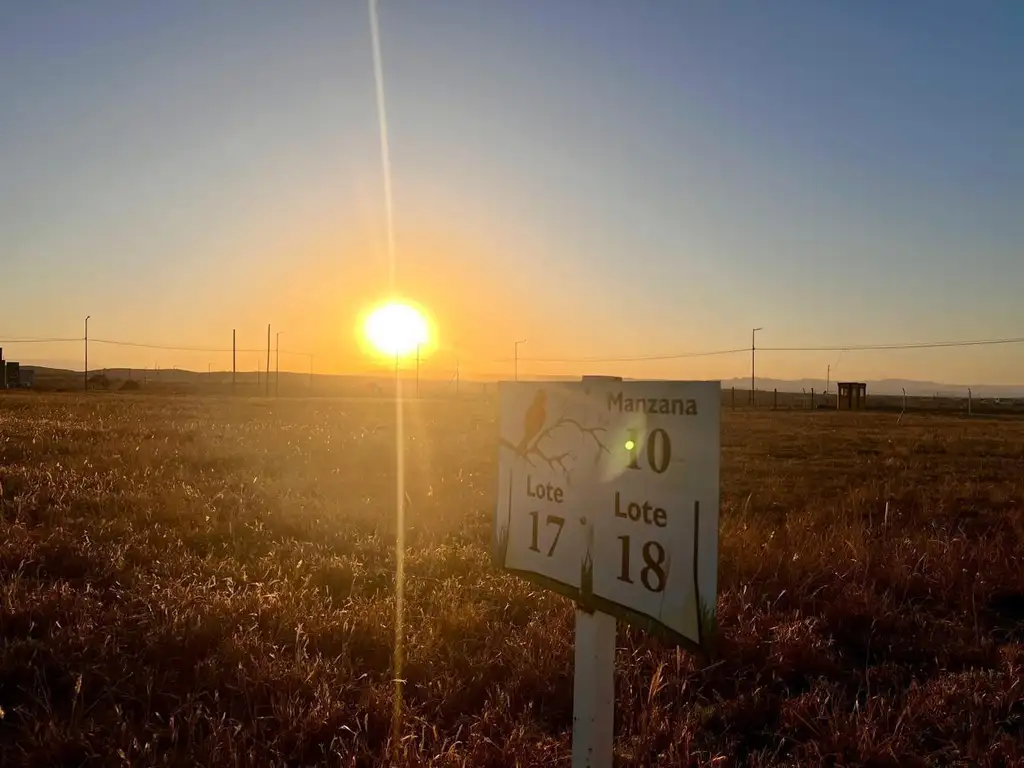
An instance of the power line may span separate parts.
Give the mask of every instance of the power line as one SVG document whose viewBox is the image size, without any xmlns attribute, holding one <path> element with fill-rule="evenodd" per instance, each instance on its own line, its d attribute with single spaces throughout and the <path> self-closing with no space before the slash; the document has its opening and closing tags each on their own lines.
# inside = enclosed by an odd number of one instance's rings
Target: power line
<svg viewBox="0 0 1024 768">
<path fill-rule="evenodd" d="M 854 344 L 819 346 L 793 346 L 759 347 L 758 352 L 830 352 L 883 351 L 947 348 L 1017 344 L 1024 344 L 1024 337 L 1005 337 L 1001 338 L 872 344 Z M 536 363 L 622 363 L 671 360 L 729 355 L 749 352 L 748 346 L 740 348 L 698 351 L 684 351 L 627 356 L 531 357 L 519 357 L 520 361 Z M 98 338 L 89 338 L 91 343 L 115 346 L 181 352 L 228 354 L 234 350 L 229 348 L 160 344 Z M 24 344 L 76 343 L 83 341 L 83 337 L 27 337 L 0 340 L 0 345 Z M 455 352 L 462 358 L 482 363 L 497 364 L 512 362 L 512 358 L 498 358 L 488 359 L 473 355 L 465 351 L 452 348 L 443 350 Z M 310 357 L 313 353 L 280 349 L 281 354 Z M 266 348 L 237 348 L 237 353 L 263 353 Z M 421 364 L 431 362 L 436 354 L 421 358 Z"/>
<path fill-rule="evenodd" d="M 885 344 L 855 344 L 824 346 L 759 347 L 757 351 L 768 352 L 838 352 L 902 350 L 1012 344 L 1024 343 L 1024 337 L 953 341 L 895 343 Z M 653 361 L 734 354 L 749 352 L 749 347 L 724 350 L 685 352 L 625 357 L 536 358 L 520 357 L 521 361 L 553 363 L 603 363 Z M 508 358 L 493 362 L 509 362 Z"/>
<path fill-rule="evenodd" d="M 1013 338 L 1006 338 L 975 340 L 931 342 L 920 342 L 866 345 L 851 345 L 820 347 L 759 347 L 757 351 L 792 352 L 836 352 L 902 350 L 976 346 L 1024 343 L 1024 337 L 1017 337 Z"/>
<path fill-rule="evenodd" d="M 56 343 L 79 342 L 83 341 L 83 337 L 75 338 L 26 338 L 6 339 L 0 340 L 0 344 L 21 344 L 44 343 Z"/>
<path fill-rule="evenodd" d="M 191 352 L 220 353 L 242 352 L 251 353 L 265 353 L 265 347 L 257 348 L 238 348 L 234 351 L 230 348 L 221 348 L 165 345 L 94 338 L 90 338 L 90 343 L 95 343 L 118 346 L 172 351 Z M 284 350 L 280 350 L 280 354 L 303 356 L 307 357 L 313 353 Z M 81 337 L 70 341 L 82 341 Z"/>
<path fill-rule="evenodd" d="M 705 351 L 685 352 L 637 356 L 611 357 L 542 358 L 532 357 L 520 357 L 520 361 L 550 363 L 604 363 L 650 361 L 689 358 L 726 355 L 749 351 L 748 347 L 735 349 Z M 496 360 L 493 362 L 508 362 L 504 360 Z"/>
</svg>

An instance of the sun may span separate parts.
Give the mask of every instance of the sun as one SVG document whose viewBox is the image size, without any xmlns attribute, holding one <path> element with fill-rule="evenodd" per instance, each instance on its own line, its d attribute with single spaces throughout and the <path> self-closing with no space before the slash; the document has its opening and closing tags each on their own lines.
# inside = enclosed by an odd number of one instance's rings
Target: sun
<svg viewBox="0 0 1024 768">
<path fill-rule="evenodd" d="M 409 303 L 398 301 L 391 301 L 376 308 L 368 314 L 363 325 L 363 333 L 365 338 L 377 353 L 390 357 L 396 357 L 409 354 L 419 347 L 428 343 L 430 337 L 428 321 L 424 314 Z"/>
</svg>

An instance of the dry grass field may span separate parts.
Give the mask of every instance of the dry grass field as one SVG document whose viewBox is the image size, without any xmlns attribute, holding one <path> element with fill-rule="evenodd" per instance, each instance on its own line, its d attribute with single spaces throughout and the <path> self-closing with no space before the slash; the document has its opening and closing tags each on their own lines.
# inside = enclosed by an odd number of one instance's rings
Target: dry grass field
<svg viewBox="0 0 1024 768">
<path fill-rule="evenodd" d="M 404 684 L 397 740 L 394 736 L 394 405 L 370 400 L 243 400 L 97 394 L 0 397 L 0 766 L 143 765 L 280 766 L 319 765 L 568 766 L 572 711 L 573 612 L 569 602 L 491 569 L 490 549 L 497 438 L 495 403 L 409 403 L 406 423 L 408 488 Z M 1024 766 L 1024 421 L 934 416 L 878 414 L 725 410 L 724 418 L 718 658 L 707 664 L 627 628 L 620 628 L 617 673 L 616 752 L 619 765 L 973 765 Z"/>
</svg>

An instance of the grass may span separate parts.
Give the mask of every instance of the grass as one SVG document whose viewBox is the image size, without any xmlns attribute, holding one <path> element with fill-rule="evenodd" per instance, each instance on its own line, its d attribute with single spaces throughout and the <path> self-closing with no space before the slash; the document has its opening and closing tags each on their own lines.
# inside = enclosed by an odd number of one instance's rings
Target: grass
<svg viewBox="0 0 1024 768">
<path fill-rule="evenodd" d="M 369 400 L 240 400 L 95 394 L 4 397 L 0 404 L 0 765 L 254 765 L 568 766 L 572 717 L 573 613 L 569 602 L 492 569 L 489 557 L 497 440 L 494 403 L 410 403 L 406 420 L 408 490 L 404 681 L 398 730 L 394 733 L 394 404 Z M 892 414 L 724 410 L 718 659 L 708 665 L 629 628 L 619 627 L 616 754 L 621 765 L 1024 765 L 1024 422 L 906 414 L 898 427 Z"/>
</svg>

